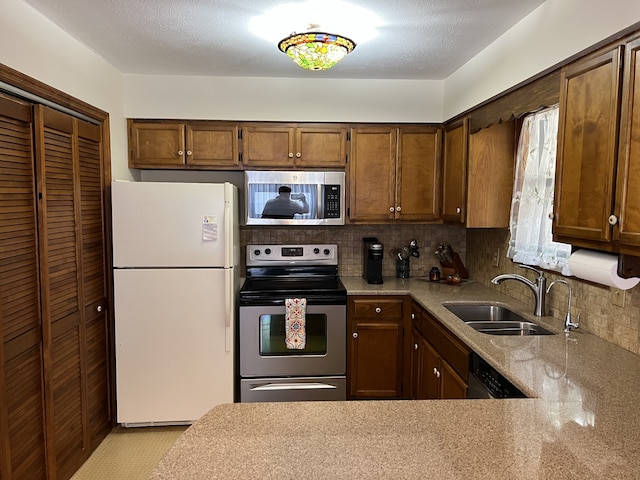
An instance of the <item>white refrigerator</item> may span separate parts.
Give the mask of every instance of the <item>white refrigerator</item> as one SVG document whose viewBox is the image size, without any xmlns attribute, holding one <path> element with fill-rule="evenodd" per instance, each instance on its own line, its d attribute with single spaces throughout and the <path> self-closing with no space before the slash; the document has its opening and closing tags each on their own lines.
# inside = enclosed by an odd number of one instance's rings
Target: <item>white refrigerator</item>
<svg viewBox="0 0 640 480">
<path fill-rule="evenodd" d="M 114 181 L 112 185 L 112 201 L 116 366 L 117 422 L 127 426 L 191 424 L 215 405 L 234 401 L 234 329 L 237 291 L 239 286 L 239 249 L 237 187 L 228 183 L 217 184 Z"/>
</svg>

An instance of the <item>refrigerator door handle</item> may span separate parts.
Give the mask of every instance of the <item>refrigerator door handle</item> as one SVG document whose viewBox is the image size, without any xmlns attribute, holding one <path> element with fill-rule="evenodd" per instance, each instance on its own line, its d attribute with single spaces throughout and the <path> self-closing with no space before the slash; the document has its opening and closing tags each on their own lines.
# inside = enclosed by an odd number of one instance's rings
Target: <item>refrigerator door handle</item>
<svg viewBox="0 0 640 480">
<path fill-rule="evenodd" d="M 225 275 L 224 283 L 225 297 L 225 351 L 227 352 L 231 352 L 232 344 L 232 332 L 231 328 L 235 310 L 235 301 L 234 303 L 235 292 L 233 287 L 234 283 L 234 270 L 230 268 L 224 269 Z"/>
</svg>

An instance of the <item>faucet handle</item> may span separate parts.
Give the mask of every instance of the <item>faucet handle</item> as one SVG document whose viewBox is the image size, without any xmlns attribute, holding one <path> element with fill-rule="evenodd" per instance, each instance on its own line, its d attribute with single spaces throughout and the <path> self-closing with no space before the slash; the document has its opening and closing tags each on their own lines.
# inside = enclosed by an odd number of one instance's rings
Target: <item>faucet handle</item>
<svg viewBox="0 0 640 480">
<path fill-rule="evenodd" d="M 539 277 L 544 277 L 544 272 L 543 270 L 539 270 L 533 267 L 528 265 L 520 264 L 519 267 L 531 270 L 537 273 Z"/>
</svg>

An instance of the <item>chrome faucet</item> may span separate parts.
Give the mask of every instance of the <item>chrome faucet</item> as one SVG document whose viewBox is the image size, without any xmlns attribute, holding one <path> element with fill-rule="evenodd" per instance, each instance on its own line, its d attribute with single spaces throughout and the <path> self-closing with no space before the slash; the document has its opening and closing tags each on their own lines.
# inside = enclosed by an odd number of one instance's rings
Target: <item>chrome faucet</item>
<svg viewBox="0 0 640 480">
<path fill-rule="evenodd" d="M 547 291 L 546 286 L 546 278 L 543 271 L 539 270 L 527 265 L 518 265 L 522 268 L 525 268 L 537 272 L 538 276 L 535 284 L 524 276 L 517 274 L 502 274 L 497 276 L 491 280 L 491 283 L 497 285 L 506 280 L 516 280 L 521 282 L 528 286 L 533 292 L 535 300 L 534 316 L 545 316 L 546 314 L 545 300 Z"/>
<path fill-rule="evenodd" d="M 548 287 L 546 291 L 548 293 L 553 285 L 557 283 L 565 284 L 568 289 L 568 301 L 567 314 L 565 320 L 564 332 L 568 333 L 572 329 L 579 327 L 579 321 L 572 322 L 571 315 L 572 288 L 568 282 L 562 279 L 560 279 L 552 282 Z"/>
</svg>

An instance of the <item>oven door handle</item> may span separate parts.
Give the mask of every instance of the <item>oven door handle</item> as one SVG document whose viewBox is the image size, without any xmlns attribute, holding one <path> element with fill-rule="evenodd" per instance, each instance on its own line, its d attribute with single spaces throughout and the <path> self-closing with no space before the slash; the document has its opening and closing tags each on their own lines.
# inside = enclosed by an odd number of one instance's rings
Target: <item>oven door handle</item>
<svg viewBox="0 0 640 480">
<path fill-rule="evenodd" d="M 270 391 L 293 390 L 309 390 L 332 389 L 337 389 L 337 386 L 324 383 L 312 382 L 306 383 L 270 383 L 253 386 L 250 391 Z"/>
</svg>

